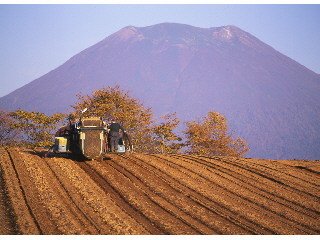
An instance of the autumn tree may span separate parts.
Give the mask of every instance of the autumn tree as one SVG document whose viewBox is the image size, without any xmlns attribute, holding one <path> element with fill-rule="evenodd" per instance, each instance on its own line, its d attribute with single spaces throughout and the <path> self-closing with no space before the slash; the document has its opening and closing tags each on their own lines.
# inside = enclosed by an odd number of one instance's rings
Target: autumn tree
<svg viewBox="0 0 320 240">
<path fill-rule="evenodd" d="M 137 100 L 130 96 L 128 91 L 122 90 L 119 85 L 112 87 L 104 87 L 103 89 L 94 91 L 91 95 L 78 95 L 78 101 L 72 106 L 74 110 L 73 115 L 78 118 L 81 116 L 85 117 L 94 116 L 99 116 L 106 120 L 116 119 L 123 126 L 130 136 L 135 150 L 139 152 L 149 152 L 153 150 L 149 146 L 153 144 L 152 125 L 154 122 L 154 117 L 151 108 L 147 108 Z M 87 108 L 88 110 L 82 114 L 81 110 Z"/>
<path fill-rule="evenodd" d="M 12 146 L 17 144 L 17 139 L 19 135 L 19 132 L 17 128 L 16 130 L 13 126 L 14 119 L 10 116 L 10 112 L 6 111 L 1 111 L 0 109 L 0 145 L 3 145 Z"/>
<path fill-rule="evenodd" d="M 226 117 L 219 113 L 218 112 L 210 111 L 206 117 L 199 121 L 195 121 L 187 122 L 187 127 L 184 132 L 186 136 L 187 140 L 186 144 L 188 147 L 187 153 L 191 154 L 211 156 L 225 156 L 244 157 L 245 153 L 249 151 L 246 141 L 242 140 L 240 137 L 236 138 L 233 137 L 233 133 L 229 131 Z"/>
<path fill-rule="evenodd" d="M 38 112 L 34 111 L 32 112 L 28 112 L 20 109 L 9 113 L 10 117 L 14 120 L 11 124 L 12 128 L 17 130 L 20 132 L 19 139 L 20 145 L 26 147 L 30 148 L 41 147 L 47 147 L 52 145 L 54 136 L 53 134 L 56 130 L 59 124 L 61 124 L 62 120 L 65 119 L 65 114 L 58 113 L 51 115 L 53 116 L 48 116 L 43 113 Z"/>
<path fill-rule="evenodd" d="M 174 131 L 177 127 L 180 122 L 176 116 L 176 113 L 171 114 L 167 114 L 162 117 L 163 121 L 154 126 L 153 129 L 154 136 L 155 142 L 155 149 L 154 149 L 156 153 L 178 153 L 182 146 L 183 145 L 179 142 L 182 140 Z"/>
</svg>

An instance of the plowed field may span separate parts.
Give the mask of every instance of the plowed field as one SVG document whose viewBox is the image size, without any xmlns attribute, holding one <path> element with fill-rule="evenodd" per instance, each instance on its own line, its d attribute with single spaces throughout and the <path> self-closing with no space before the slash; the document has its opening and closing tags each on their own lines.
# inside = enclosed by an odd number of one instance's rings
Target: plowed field
<svg viewBox="0 0 320 240">
<path fill-rule="evenodd" d="M 102 160 L 87 161 L 82 158 L 66 158 L 57 155 L 46 158 L 41 157 L 42 153 L 24 149 L 5 149 L 0 147 L 0 187 L 0 213 L 1 219 L 0 234 L 95 234 L 152 234 L 156 235 L 167 234 L 191 235 L 208 234 L 250 234 L 316 235 L 320 233 L 319 217 L 320 213 L 319 191 L 320 169 L 320 161 L 289 161 L 217 157 L 211 158 L 198 156 L 178 155 L 146 155 L 142 154 L 108 155 Z"/>
</svg>

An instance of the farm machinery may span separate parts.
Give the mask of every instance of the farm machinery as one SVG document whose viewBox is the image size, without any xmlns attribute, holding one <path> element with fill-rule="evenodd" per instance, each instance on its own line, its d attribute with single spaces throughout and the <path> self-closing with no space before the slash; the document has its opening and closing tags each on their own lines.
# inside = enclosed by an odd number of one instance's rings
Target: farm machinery
<svg viewBox="0 0 320 240">
<path fill-rule="evenodd" d="M 103 121 L 101 117 L 89 117 L 87 118 L 80 118 L 79 122 L 71 123 L 61 128 L 56 132 L 55 137 L 55 142 L 53 146 L 48 150 L 47 155 L 51 150 L 55 153 L 65 153 L 80 154 L 89 159 L 101 159 L 107 153 L 111 153 L 110 139 L 108 125 Z M 119 140 L 117 148 L 112 152 L 119 153 L 124 153 L 132 150 L 131 141 L 128 134 L 124 131 L 120 133 Z"/>
</svg>

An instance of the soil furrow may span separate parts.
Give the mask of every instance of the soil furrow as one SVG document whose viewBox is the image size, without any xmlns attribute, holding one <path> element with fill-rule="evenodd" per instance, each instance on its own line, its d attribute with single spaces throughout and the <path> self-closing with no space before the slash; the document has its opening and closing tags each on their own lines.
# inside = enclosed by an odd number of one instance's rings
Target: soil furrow
<svg viewBox="0 0 320 240">
<path fill-rule="evenodd" d="M 109 214 L 105 214 L 101 213 L 104 209 L 102 205 L 106 205 L 106 201 L 103 201 L 105 196 L 102 195 L 97 186 L 91 179 L 76 163 L 76 162 L 69 159 L 59 158 L 51 158 L 48 162 L 53 171 L 57 176 L 62 185 L 66 187 L 68 194 L 73 201 L 81 211 L 88 218 L 87 226 L 84 225 L 83 228 L 90 229 L 94 232 L 97 228 L 99 234 L 116 234 L 115 232 L 109 224 L 106 224 Z M 96 197 L 97 193 L 100 193 L 98 198 Z"/>
<path fill-rule="evenodd" d="M 171 156 L 178 159 L 181 161 L 191 161 L 198 164 L 198 166 L 204 168 L 208 171 L 213 175 L 215 174 L 235 185 L 234 188 L 237 190 L 246 190 L 250 191 L 249 196 L 254 199 L 254 196 L 257 195 L 266 199 L 265 201 L 258 201 L 270 205 L 274 208 L 279 208 L 280 215 L 284 214 L 288 217 L 298 222 L 303 218 L 305 223 L 310 222 L 311 228 L 319 225 L 314 221 L 318 219 L 318 215 L 311 210 L 305 208 L 298 204 L 294 202 L 277 195 L 273 194 L 268 187 L 265 187 L 265 183 L 261 185 L 259 181 L 248 181 L 248 176 L 244 176 L 244 175 L 224 167 L 218 165 L 211 162 L 205 161 L 198 157 L 198 158 L 190 156 Z M 284 207 L 289 209 L 281 209 Z M 226 186 L 230 185 L 228 182 Z"/>
<path fill-rule="evenodd" d="M 54 223 L 50 221 L 51 217 L 44 204 L 38 196 L 40 196 L 40 193 L 35 185 L 33 180 L 29 173 L 26 169 L 28 169 L 28 164 L 25 164 L 24 160 L 21 156 L 19 151 L 15 149 L 10 149 L 9 152 L 10 157 L 16 170 L 17 175 L 19 180 L 21 190 L 24 196 L 25 203 L 28 207 L 29 214 L 31 215 L 38 230 L 42 234 L 63 234 Z"/>
<path fill-rule="evenodd" d="M 201 178 L 202 178 L 220 187 L 229 193 L 234 195 L 245 201 L 249 204 L 252 204 L 253 207 L 258 206 L 263 211 L 269 212 L 271 218 L 278 219 L 278 221 L 298 229 L 303 233 L 314 234 L 319 233 L 318 224 L 315 220 L 304 215 L 300 215 L 300 218 L 304 219 L 304 224 L 299 221 L 299 216 L 297 216 L 298 218 L 293 218 L 292 215 L 298 215 L 296 212 L 285 206 L 280 205 L 275 202 L 270 201 L 270 199 L 258 195 L 253 191 L 248 190 L 245 188 L 233 183 L 229 180 L 221 176 L 214 171 L 210 171 L 197 164 L 193 161 L 188 161 L 190 162 L 182 161 L 179 157 L 179 161 L 174 161 L 176 165 L 186 169 L 195 174 L 201 173 Z M 169 162 L 173 161 L 171 155 L 170 158 L 165 160 Z M 167 158 L 164 155 L 163 158 Z"/>
<path fill-rule="evenodd" d="M 158 154 L 109 154 L 99 161 L 86 159 L 78 155 L 71 158 L 65 158 L 60 154 L 52 153 L 50 158 L 40 158 L 44 151 L 18 148 L 5 148 L 0 146 L 0 230 L 0 234 L 49 235 L 73 235 L 77 234 L 88 235 L 139 235 L 154 234 L 197 235 L 201 234 L 212 235 L 216 234 L 225 235 L 274 235 L 278 234 L 293 235 L 316 235 L 320 233 L 319 221 L 320 213 L 319 199 L 320 161 L 314 161 L 250 159 L 229 157 L 211 157 L 174 154 L 170 155 Z"/>
<path fill-rule="evenodd" d="M 295 225 L 294 222 L 280 216 L 275 212 L 271 210 L 266 208 L 258 202 L 253 201 L 229 190 L 225 187 L 220 185 L 215 181 L 213 181 L 203 176 L 203 172 L 200 173 L 193 170 L 192 166 L 188 168 L 181 166 L 180 162 L 178 163 L 174 162 L 166 157 L 167 156 L 155 156 L 159 158 L 158 165 L 160 161 L 164 161 L 163 164 L 169 166 L 176 171 L 178 171 L 184 174 L 180 174 L 180 179 L 185 178 L 190 178 L 194 179 L 192 188 L 196 186 L 202 193 L 211 199 L 216 199 L 218 200 L 230 208 L 236 210 L 240 215 L 244 215 L 254 221 L 258 222 L 262 225 L 267 226 L 272 226 L 273 230 L 281 234 L 290 234 L 288 233 L 304 234 L 311 233 L 308 229 L 301 228 L 299 225 Z M 246 211 L 239 211 L 239 209 L 242 209 L 242 204 L 246 204 Z M 277 224 L 274 224 L 276 218 Z M 253 216 L 252 212 L 256 212 Z M 186 182 L 187 185 L 191 183 Z M 239 204 L 241 198 L 241 204 Z M 177 174 L 172 174 L 178 176 Z"/>
<path fill-rule="evenodd" d="M 0 163 L 0 221 L 2 225 L 0 229 L 0 235 L 17 235 L 22 233 L 18 230 L 17 220 L 12 206 L 12 205 L 7 189 L 4 177 L 3 178 L 4 172 Z"/>
<path fill-rule="evenodd" d="M 106 179 L 109 184 L 121 194 L 127 201 L 141 212 L 157 226 L 167 232 L 167 234 L 182 234 L 183 232 L 187 234 L 199 234 L 199 232 L 183 222 L 182 220 L 177 218 L 170 212 L 157 203 L 153 201 L 146 195 L 134 184 L 126 177 L 114 168 L 110 169 L 102 166 L 101 162 L 97 167 L 98 162 L 90 162 L 90 165 L 95 165 L 95 169 Z"/>
<path fill-rule="evenodd" d="M 16 168 L 13 160 L 8 151 L 1 147 L 0 148 L 0 160 L 1 166 L 4 171 L 3 178 L 7 189 L 8 195 L 11 201 L 14 214 L 16 219 L 17 227 L 22 234 L 40 234 L 41 230 L 35 219 L 34 215 L 33 215 L 31 210 L 27 203 L 26 195 L 21 185 L 21 181 Z"/>
<path fill-rule="evenodd" d="M 167 176 L 164 178 L 162 177 L 156 172 L 158 169 L 153 170 L 143 164 L 139 163 L 140 159 L 131 157 L 125 159 L 129 161 L 114 162 L 124 168 L 141 181 L 152 191 L 155 192 L 180 209 L 180 210 L 185 212 L 197 219 L 210 228 L 216 232 L 220 234 L 228 234 L 228 229 L 232 227 L 230 227 L 230 222 L 223 217 L 212 211 L 212 209 L 204 208 L 198 202 L 191 199 L 188 191 L 182 191 L 183 187 L 178 188 L 173 187 L 180 184 L 177 181 L 173 184 L 169 182 L 174 180 Z M 254 233 L 255 232 L 245 231 L 241 227 L 237 231 L 238 234 Z M 218 229 L 227 229 L 225 233 Z M 233 225 L 233 228 L 237 228 L 237 225 Z M 233 234 L 230 231 L 229 234 Z"/>
<path fill-rule="evenodd" d="M 208 198 L 191 187 L 187 186 L 182 179 L 176 178 L 174 174 L 170 176 L 168 169 L 162 170 L 156 163 L 155 167 L 151 162 L 152 156 L 135 155 L 134 161 L 143 168 L 144 168 L 153 173 L 177 191 L 183 194 L 194 201 L 198 204 L 204 207 L 215 215 L 214 219 L 212 223 L 217 225 L 214 227 L 219 227 L 220 229 L 224 229 L 226 235 L 229 229 L 237 229 L 235 232 L 238 234 L 249 234 L 247 233 L 255 234 L 273 234 L 274 232 L 260 226 L 255 223 L 244 217 L 239 217 L 239 214 L 227 208 L 218 202 Z M 220 226 L 220 223 L 224 225 L 225 227 Z"/>
<path fill-rule="evenodd" d="M 61 177 L 61 173 L 55 171 L 56 168 L 55 168 L 51 165 L 54 164 L 51 160 L 53 160 L 48 158 L 43 161 L 47 164 L 48 167 L 51 171 L 54 177 L 57 181 L 53 181 L 55 187 L 60 186 L 59 188 L 55 188 L 55 190 L 59 196 L 59 200 L 60 198 L 64 203 L 69 210 L 73 217 L 74 218 L 78 220 L 81 226 L 85 231 L 85 234 L 101 234 L 101 232 L 99 228 L 92 218 L 86 214 L 78 203 L 78 201 L 70 194 L 70 190 L 63 181 Z"/>
<path fill-rule="evenodd" d="M 95 224 L 99 227 L 102 234 L 115 234 L 119 235 L 126 234 L 148 234 L 148 232 L 134 219 L 121 209 L 104 189 L 87 173 L 78 165 L 80 163 L 73 161 L 64 161 L 57 158 L 56 163 L 60 169 L 59 172 L 63 173 L 64 180 L 74 198 L 78 201 L 81 208 L 87 214 L 94 220 Z M 86 165 L 86 162 L 81 164 Z"/>
<path fill-rule="evenodd" d="M 240 164 L 248 169 L 251 169 L 267 178 L 271 179 L 271 180 L 290 187 L 303 194 L 306 194 L 315 197 L 320 197 L 319 190 L 319 184 L 314 184 L 309 181 L 304 180 L 296 176 L 294 176 L 288 173 L 288 172 L 285 174 L 277 169 L 271 168 L 270 165 L 268 166 L 261 164 L 260 165 L 258 161 L 252 162 L 247 160 L 245 165 L 240 160 L 234 159 L 236 160 L 231 162 L 235 164 Z M 305 191 L 305 188 L 307 188 L 308 192 Z M 307 176 L 304 178 L 307 179 Z"/>
<path fill-rule="evenodd" d="M 271 171 L 275 171 L 279 174 L 281 175 L 285 174 L 286 176 L 291 178 L 294 182 L 300 182 L 303 186 L 306 182 L 306 184 L 310 184 L 309 188 L 313 188 L 318 191 L 320 178 L 320 173 L 304 167 L 299 165 L 303 165 L 304 161 L 303 160 L 299 161 L 296 161 L 296 165 L 290 166 L 285 164 L 286 160 L 261 160 L 253 163 L 254 164 L 262 166 Z M 305 170 L 306 171 L 301 171 L 301 169 Z"/>
<path fill-rule="evenodd" d="M 319 195 L 319 190 L 318 192 L 310 190 L 310 192 L 307 192 L 308 187 L 302 186 L 286 180 L 286 174 L 285 174 L 280 178 L 269 173 L 260 169 L 248 167 L 249 166 L 244 166 L 243 168 L 252 173 L 258 175 L 259 180 L 260 179 L 266 179 L 271 181 L 275 183 L 280 188 L 282 192 L 285 191 L 290 192 L 290 195 L 295 197 L 291 198 L 295 201 L 299 202 L 299 204 L 313 211 L 318 214 L 320 214 L 320 207 L 318 203 Z M 233 163 L 237 166 L 242 166 L 242 165 L 238 163 Z M 311 199 L 308 201 L 304 200 L 306 199 Z"/>
<path fill-rule="evenodd" d="M 133 218 L 137 220 L 149 233 L 154 234 L 167 234 L 167 232 L 164 232 L 157 228 L 154 223 L 147 218 L 137 209 L 129 203 L 123 197 L 113 186 L 111 186 L 109 182 L 103 177 L 91 166 L 84 162 L 78 162 L 78 165 L 97 183 L 115 202 L 118 206 L 126 212 Z"/>
<path fill-rule="evenodd" d="M 253 178 L 253 174 L 247 174 L 246 172 L 237 170 L 232 165 L 226 164 L 222 164 L 218 160 L 214 162 L 215 161 L 208 161 L 204 158 L 200 157 L 198 158 L 191 158 L 194 160 L 199 162 L 200 164 L 207 165 L 225 174 L 225 176 L 229 178 L 232 177 L 236 179 L 240 182 L 242 187 L 249 187 L 253 189 L 258 193 L 268 198 L 270 198 L 274 201 L 285 206 L 286 206 L 299 213 L 304 214 L 314 219 L 317 219 L 319 215 L 313 210 L 309 209 L 295 201 L 291 200 L 291 193 L 289 190 L 285 196 L 274 193 L 274 186 L 266 184 L 266 182 L 260 180 L 262 179 Z"/>
<path fill-rule="evenodd" d="M 167 186 L 163 186 L 163 182 L 159 181 L 155 176 L 146 171 L 135 164 L 131 164 L 130 157 L 125 156 L 121 156 L 121 159 L 117 158 L 113 161 L 109 161 L 108 164 L 115 168 L 124 175 L 131 179 L 131 181 L 139 187 L 144 193 L 148 195 L 151 200 L 162 206 L 168 211 L 172 212 L 175 216 L 191 226 L 202 234 L 217 234 L 217 232 L 213 231 L 207 225 L 202 223 L 195 218 L 187 212 L 179 208 L 175 203 L 178 202 L 183 205 L 187 203 L 177 196 L 179 193 L 176 191 L 167 191 L 161 194 L 154 188 L 149 186 L 154 182 L 156 182 L 156 185 L 163 189 L 171 189 Z M 174 196 L 174 198 L 170 197 L 167 196 Z M 147 179 L 143 178 L 146 177 Z"/>
<path fill-rule="evenodd" d="M 300 191 L 296 191 L 295 188 L 291 188 L 291 186 L 286 186 L 280 182 L 262 174 L 259 171 L 257 172 L 243 164 L 239 163 L 235 163 L 231 161 L 227 161 L 220 158 L 210 158 L 200 157 L 200 158 L 215 164 L 221 167 L 221 166 L 230 170 L 240 173 L 244 176 L 251 180 L 253 184 L 259 183 L 259 186 L 266 190 L 272 189 L 273 193 L 282 198 L 294 203 L 309 212 L 313 216 L 319 217 L 319 205 L 314 203 L 319 199 L 309 195 L 303 194 L 302 195 Z M 306 201 L 306 198 L 310 200 Z M 304 189 L 308 189 L 307 187 Z"/>
<path fill-rule="evenodd" d="M 29 175 L 38 191 L 38 199 L 42 202 L 44 207 L 49 214 L 50 220 L 59 230 L 63 234 L 96 234 L 98 233 L 91 225 L 87 223 L 86 219 L 81 211 L 79 211 L 70 197 L 66 192 L 66 190 L 57 177 L 57 175 L 53 172 L 51 167 L 47 164 L 46 160 L 39 157 L 33 152 L 20 152 L 20 154 L 25 163 Z"/>
</svg>

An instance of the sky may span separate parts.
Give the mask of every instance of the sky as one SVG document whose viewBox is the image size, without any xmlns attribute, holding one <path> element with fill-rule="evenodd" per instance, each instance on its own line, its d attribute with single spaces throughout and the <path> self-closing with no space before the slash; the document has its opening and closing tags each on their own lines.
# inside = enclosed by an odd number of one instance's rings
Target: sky
<svg viewBox="0 0 320 240">
<path fill-rule="evenodd" d="M 198 4 L 115 4 L 20 4 L 18 0 L 15 5 L 0 1 L 0 97 L 5 95 L 53 70 L 81 51 L 93 45 L 126 26 L 143 27 L 165 22 L 181 23 L 204 28 L 234 25 L 251 34 L 283 54 L 289 57 L 320 75 L 320 4 Z"/>
</svg>

